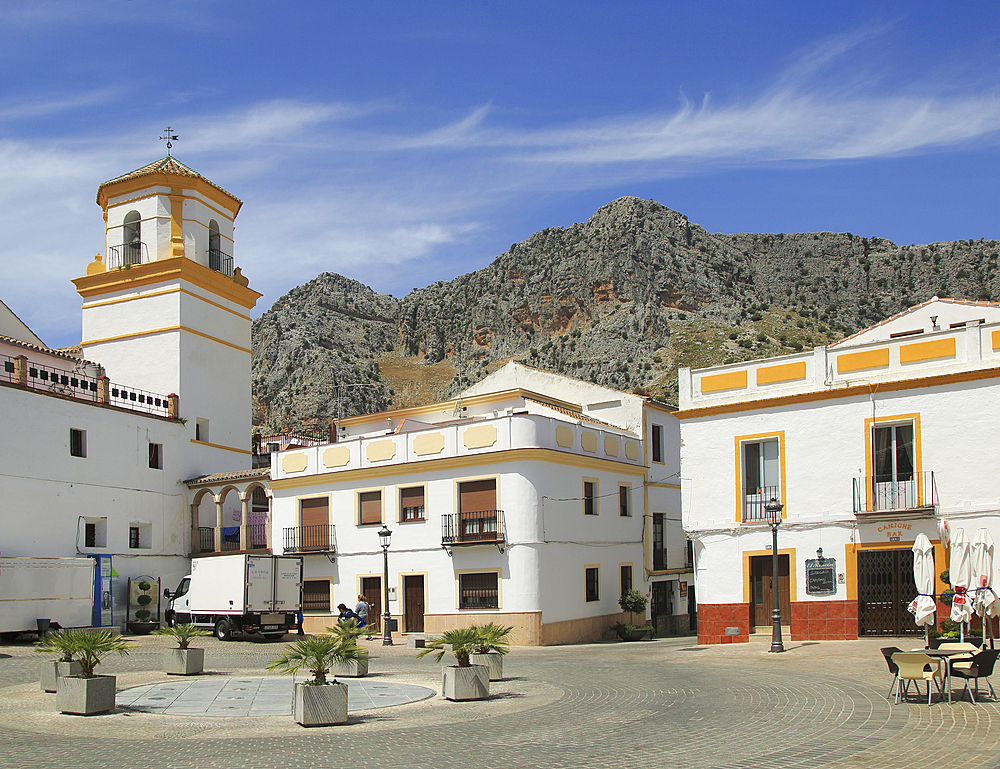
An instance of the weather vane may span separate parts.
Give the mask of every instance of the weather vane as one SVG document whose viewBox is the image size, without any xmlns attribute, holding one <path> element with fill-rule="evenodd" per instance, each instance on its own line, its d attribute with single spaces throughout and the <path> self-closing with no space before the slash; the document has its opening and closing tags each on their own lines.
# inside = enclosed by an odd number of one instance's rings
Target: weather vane
<svg viewBox="0 0 1000 769">
<path fill-rule="evenodd" d="M 159 137 L 161 141 L 162 140 L 166 140 L 166 145 L 168 153 L 168 157 L 171 154 L 170 151 L 172 147 L 172 141 L 178 140 L 178 136 L 172 133 L 172 128 L 168 126 L 165 130 L 166 135 Z"/>
</svg>

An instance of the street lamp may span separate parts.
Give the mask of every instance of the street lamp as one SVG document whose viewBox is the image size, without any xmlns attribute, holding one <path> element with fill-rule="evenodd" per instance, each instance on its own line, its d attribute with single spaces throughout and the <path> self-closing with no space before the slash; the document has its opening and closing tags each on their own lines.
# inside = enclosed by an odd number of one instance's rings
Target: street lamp
<svg viewBox="0 0 1000 769">
<path fill-rule="evenodd" d="M 380 544 L 383 550 L 384 560 L 384 604 L 383 627 L 383 646 L 389 646 L 393 645 L 390 629 L 389 592 L 388 579 L 389 581 L 388 558 L 388 550 L 392 533 L 384 523 L 378 533 Z"/>
<path fill-rule="evenodd" d="M 780 524 L 783 506 L 773 496 L 764 506 L 768 522 L 772 531 L 772 642 L 769 652 L 774 653 L 784 652 L 781 634 L 780 587 L 777 531 Z"/>
</svg>

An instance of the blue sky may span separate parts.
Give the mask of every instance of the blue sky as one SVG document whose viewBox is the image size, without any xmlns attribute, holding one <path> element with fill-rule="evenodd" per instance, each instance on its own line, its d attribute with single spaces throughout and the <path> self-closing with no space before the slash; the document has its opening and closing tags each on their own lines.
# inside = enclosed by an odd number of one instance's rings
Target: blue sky
<svg viewBox="0 0 1000 769">
<path fill-rule="evenodd" d="M 479 268 L 537 230 L 586 220 L 596 209 L 623 194 L 656 199 L 713 232 L 845 231 L 907 243 L 1000 236 L 998 162 L 1000 158 L 1000 31 L 996 3 L 984 2 L 517 2 L 260 3 L 248 0 L 53 2 L 0 2 L 0 222 L 1 298 L 51 346 L 80 342 L 79 299 L 70 282 L 103 247 L 103 222 L 94 198 L 98 184 L 164 155 L 159 137 L 169 124 L 179 136 L 174 155 L 245 201 L 237 223 L 236 262 L 263 296 L 258 313 L 286 291 L 324 271 L 336 271 L 394 295 Z"/>
</svg>

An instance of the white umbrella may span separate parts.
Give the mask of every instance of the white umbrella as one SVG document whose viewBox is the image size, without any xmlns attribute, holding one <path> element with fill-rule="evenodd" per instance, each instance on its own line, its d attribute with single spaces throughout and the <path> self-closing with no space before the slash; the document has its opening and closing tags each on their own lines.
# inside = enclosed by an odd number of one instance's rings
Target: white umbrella
<svg viewBox="0 0 1000 769">
<path fill-rule="evenodd" d="M 994 563 L 994 544 L 991 536 L 986 528 L 980 528 L 972 544 L 971 550 L 972 587 L 976 589 L 976 593 L 972 609 L 983 617 L 984 635 L 986 626 L 986 616 L 995 616 L 1000 615 L 1000 600 L 993 591 L 992 586 Z"/>
<path fill-rule="evenodd" d="M 925 637 L 927 634 L 928 626 L 934 622 L 935 605 L 934 594 L 935 577 L 933 555 L 933 547 L 927 536 L 922 533 L 917 535 L 913 547 L 913 565 L 915 582 L 918 594 L 909 607 L 914 616 L 915 624 L 925 626 Z"/>
<path fill-rule="evenodd" d="M 972 568 L 970 544 L 965 535 L 964 529 L 956 528 L 951 538 L 950 559 L 950 581 L 955 594 L 951 609 L 951 620 L 961 624 L 962 641 L 964 638 L 964 624 L 970 621 L 973 609 L 972 604 L 974 594 L 966 594 L 972 582 Z"/>
</svg>

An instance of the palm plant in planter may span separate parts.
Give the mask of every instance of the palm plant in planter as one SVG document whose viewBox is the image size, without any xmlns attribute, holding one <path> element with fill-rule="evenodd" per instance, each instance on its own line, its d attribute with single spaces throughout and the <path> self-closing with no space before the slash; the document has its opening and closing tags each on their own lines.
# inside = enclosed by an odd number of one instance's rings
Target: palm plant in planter
<svg viewBox="0 0 1000 769">
<path fill-rule="evenodd" d="M 295 721 L 304 726 L 319 726 L 346 723 L 348 703 L 346 685 L 327 680 L 327 675 L 335 665 L 367 658 L 368 652 L 359 646 L 356 639 L 347 635 L 324 634 L 297 639 L 294 643 L 286 644 L 283 653 L 268 665 L 268 670 L 293 675 L 303 667 L 314 675 L 311 680 L 295 684 L 294 715 Z"/>
<path fill-rule="evenodd" d="M 648 602 L 647 597 L 634 588 L 625 592 L 619 599 L 619 605 L 622 610 L 630 614 L 630 624 L 618 623 L 611 627 L 623 641 L 638 641 L 655 628 L 649 624 L 635 625 L 635 614 L 644 615 Z"/>
<path fill-rule="evenodd" d="M 473 646 L 471 657 L 471 663 L 479 665 L 484 665 L 489 669 L 489 681 L 497 681 L 503 679 L 503 657 L 509 652 L 509 644 L 508 639 L 513 629 L 511 626 L 500 626 L 492 622 L 479 628 L 479 638 Z"/>
<path fill-rule="evenodd" d="M 435 653 L 435 662 L 440 663 L 448 649 L 454 655 L 458 664 L 454 666 L 446 666 L 442 672 L 442 694 L 446 699 L 458 701 L 484 699 L 489 697 L 489 670 L 486 666 L 471 664 L 470 658 L 475 647 L 482 637 L 482 627 L 473 626 L 466 628 L 458 628 L 446 631 L 441 636 L 429 640 L 426 646 L 417 656 L 421 658 Z"/>
<path fill-rule="evenodd" d="M 210 631 L 197 627 L 192 624 L 181 624 L 155 630 L 153 634 L 167 636 L 175 640 L 179 646 L 164 651 L 162 658 L 163 671 L 168 674 L 175 675 L 193 675 L 202 673 L 204 669 L 204 649 L 198 648 L 188 648 L 192 638 L 213 635 Z"/>
<path fill-rule="evenodd" d="M 96 676 L 94 670 L 110 654 L 126 656 L 134 645 L 105 630 L 90 632 L 83 630 L 69 630 L 71 638 L 68 646 L 81 669 L 79 676 L 62 676 L 57 681 L 57 706 L 62 713 L 89 715 L 111 711 L 115 704 L 116 678 L 112 676 Z"/>
<path fill-rule="evenodd" d="M 362 677 L 368 674 L 369 666 L 369 658 L 367 654 L 362 657 L 342 662 L 332 662 L 332 669 L 335 674 L 345 677 Z M 355 619 L 338 622 L 335 626 L 326 628 L 331 636 L 353 642 L 358 645 L 358 637 L 367 634 L 368 629 L 364 627 L 359 627 L 359 622 Z"/>
<path fill-rule="evenodd" d="M 82 670 L 79 663 L 73 659 L 74 650 L 72 632 L 66 629 L 45 634 L 36 644 L 35 652 L 46 654 L 59 654 L 58 659 L 42 661 L 40 672 L 40 688 L 46 692 L 53 693 L 57 692 L 57 679 L 62 676 L 79 675 Z"/>
</svg>

